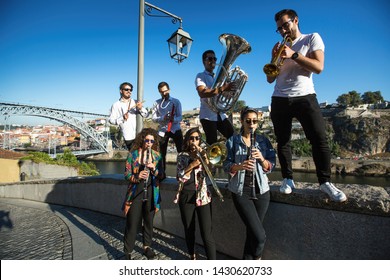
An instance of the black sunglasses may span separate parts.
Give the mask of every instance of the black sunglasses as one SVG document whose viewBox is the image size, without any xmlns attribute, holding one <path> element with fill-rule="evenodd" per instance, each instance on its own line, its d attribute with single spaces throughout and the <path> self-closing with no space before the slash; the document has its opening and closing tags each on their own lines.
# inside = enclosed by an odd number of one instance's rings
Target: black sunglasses
<svg viewBox="0 0 390 280">
<path fill-rule="evenodd" d="M 206 57 L 205 60 L 210 61 L 215 61 L 213 62 L 217 61 L 217 58 L 215 57 Z"/>
<path fill-rule="evenodd" d="M 155 144 L 155 140 L 149 139 L 145 139 L 144 141 L 145 143 L 149 143 L 149 142 L 153 144 L 154 142 Z"/>
<path fill-rule="evenodd" d="M 125 88 L 122 90 L 127 91 L 131 91 L 133 90 L 129 88 Z"/>
<path fill-rule="evenodd" d="M 257 124 L 258 123 L 258 119 L 247 119 L 244 121 L 248 124 L 252 124 L 250 123 Z"/>
<path fill-rule="evenodd" d="M 190 136 L 189 139 L 190 140 L 194 141 L 195 140 L 200 140 L 200 137 L 198 136 Z"/>
</svg>

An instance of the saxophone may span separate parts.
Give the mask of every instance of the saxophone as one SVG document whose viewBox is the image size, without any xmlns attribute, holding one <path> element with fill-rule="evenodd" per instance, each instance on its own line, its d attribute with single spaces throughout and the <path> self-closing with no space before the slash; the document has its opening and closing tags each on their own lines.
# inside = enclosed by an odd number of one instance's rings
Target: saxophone
<svg viewBox="0 0 390 280">
<path fill-rule="evenodd" d="M 233 63 L 240 54 L 245 54 L 251 52 L 251 46 L 246 40 L 236 35 L 226 33 L 219 36 L 219 40 L 224 48 L 224 52 L 220 62 L 219 67 L 216 73 L 216 77 L 213 84 L 212 89 L 223 86 L 225 83 L 236 82 L 236 89 L 232 91 L 225 91 L 213 97 L 207 98 L 206 102 L 213 111 L 217 113 L 223 112 L 228 113 L 232 110 L 240 95 L 248 79 L 248 75 L 238 66 L 231 69 Z"/>
</svg>

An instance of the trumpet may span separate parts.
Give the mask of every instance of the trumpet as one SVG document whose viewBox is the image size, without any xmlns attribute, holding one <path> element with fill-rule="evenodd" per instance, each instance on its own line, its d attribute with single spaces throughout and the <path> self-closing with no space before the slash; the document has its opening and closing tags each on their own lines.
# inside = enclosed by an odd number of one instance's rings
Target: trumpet
<svg viewBox="0 0 390 280">
<path fill-rule="evenodd" d="M 292 39 L 286 35 L 280 45 L 277 51 L 277 53 L 273 58 L 270 63 L 266 64 L 263 68 L 264 73 L 268 76 L 273 77 L 275 77 L 279 75 L 281 66 L 282 66 L 284 62 L 284 58 L 281 58 L 281 54 L 283 51 L 285 46 L 288 45 L 290 48 L 292 44 Z"/>
</svg>

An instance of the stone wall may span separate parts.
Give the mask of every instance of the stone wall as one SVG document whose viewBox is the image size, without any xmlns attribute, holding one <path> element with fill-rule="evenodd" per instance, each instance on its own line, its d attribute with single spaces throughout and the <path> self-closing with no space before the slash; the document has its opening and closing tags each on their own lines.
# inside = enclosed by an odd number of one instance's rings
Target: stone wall
<svg viewBox="0 0 390 280">
<path fill-rule="evenodd" d="M 389 188 L 355 185 L 337 185 L 348 195 L 348 200 L 341 204 L 329 201 L 326 195 L 320 192 L 317 184 L 303 183 L 296 183 L 297 188 L 292 194 L 287 196 L 279 193 L 277 184 L 271 181 L 271 203 L 265 219 L 264 225 L 267 233 L 267 240 L 263 259 L 390 259 L 390 240 L 388 236 L 390 229 L 390 207 Z M 127 187 L 122 175 L 111 175 L 109 176 L 83 177 L 0 184 L 0 197 L 19 198 L 88 209 L 113 215 L 122 216 L 121 206 Z M 213 209 L 214 233 L 217 243 L 217 250 L 237 258 L 241 258 L 244 241 L 245 228 L 236 211 L 227 190 L 223 188 L 227 181 L 217 180 L 224 198 L 224 203 L 214 196 Z M 162 210 L 157 213 L 155 219 L 155 226 L 164 231 L 184 237 L 178 206 L 173 201 L 177 188 L 175 178 L 166 178 L 161 186 L 162 204 Z M 202 243 L 198 232 L 197 242 Z"/>
</svg>

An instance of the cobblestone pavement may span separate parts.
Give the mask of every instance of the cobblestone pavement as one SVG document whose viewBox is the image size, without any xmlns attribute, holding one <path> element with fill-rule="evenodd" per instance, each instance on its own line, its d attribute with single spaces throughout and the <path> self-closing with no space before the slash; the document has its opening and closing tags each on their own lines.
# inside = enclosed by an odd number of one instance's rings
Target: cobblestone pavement
<svg viewBox="0 0 390 280">
<path fill-rule="evenodd" d="M 0 260 L 44 260 L 97 259 L 119 260 L 124 259 L 123 246 L 123 233 L 125 225 L 125 218 L 100 213 L 82 209 L 16 199 L 10 199 L 0 198 Z M 189 260 L 186 250 L 185 239 L 154 229 L 154 238 L 153 248 L 157 254 L 156 259 L 163 260 Z M 147 259 L 142 253 L 142 235 L 138 234 L 135 249 L 132 255 L 133 259 L 142 260 Z M 203 246 L 197 245 L 196 251 L 200 253 L 200 259 L 205 259 Z M 229 259 L 231 258 L 218 253 L 217 259 Z M 95 250 L 99 251 L 102 247 L 100 256 Z"/>
</svg>

